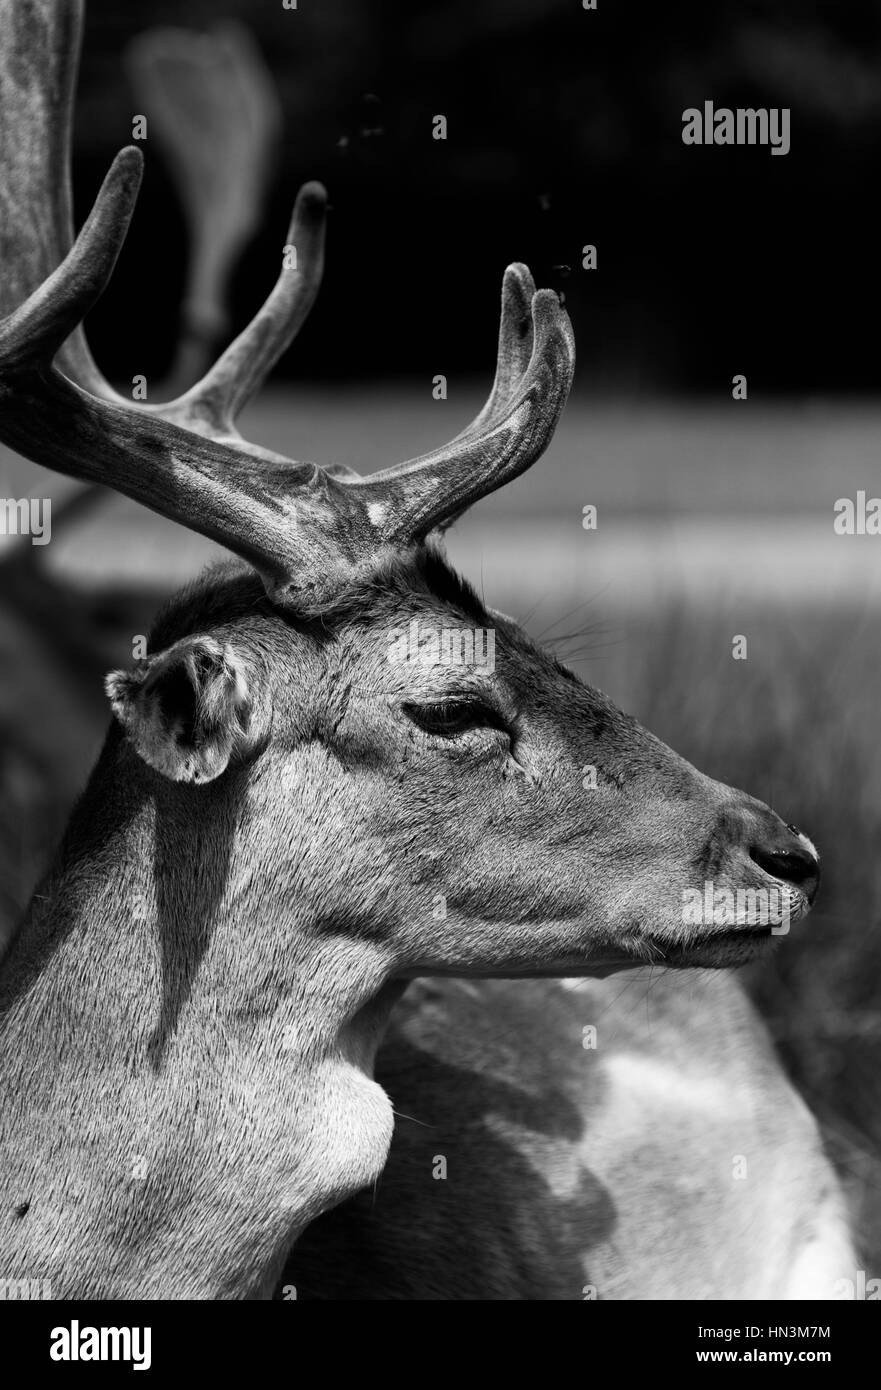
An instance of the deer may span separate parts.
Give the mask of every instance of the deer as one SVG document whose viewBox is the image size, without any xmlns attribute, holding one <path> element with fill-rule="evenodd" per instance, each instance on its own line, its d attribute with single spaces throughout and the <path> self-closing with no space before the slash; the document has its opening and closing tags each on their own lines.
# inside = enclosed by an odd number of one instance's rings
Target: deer
<svg viewBox="0 0 881 1390">
<path fill-rule="evenodd" d="M 504 272 L 495 382 L 478 416 L 446 446 L 362 478 L 345 466 L 297 462 L 242 438 L 234 421 L 303 323 L 322 277 L 326 194 L 316 182 L 300 189 L 285 243 L 297 249 L 260 310 L 197 384 L 169 403 L 140 405 L 115 394 L 90 355 L 81 323 L 109 281 L 137 196 L 142 155 L 133 147 L 118 154 L 77 237 L 72 238 L 68 147 L 82 8 L 72 0 L 2 0 L 0 440 L 46 468 L 117 491 L 222 544 L 234 556 L 174 597 L 153 623 L 146 654 L 106 678 L 112 721 L 99 759 L 0 971 L 0 1276 L 39 1284 L 58 1299 L 267 1299 L 292 1287 L 307 1297 L 576 1297 L 650 1297 L 682 1277 L 705 1296 L 831 1296 L 831 1282 L 855 1266 L 843 1201 L 811 1118 L 784 1077 L 730 969 L 762 955 L 776 928 L 749 915 L 693 921 L 682 902 L 705 887 L 778 894 L 789 925 L 804 919 L 819 889 L 819 857 L 809 838 L 754 797 L 707 778 L 479 598 L 444 557 L 442 533 L 477 500 L 516 478 L 546 451 L 575 372 L 573 331 L 559 298 L 516 263 Z M 390 660 L 391 644 L 416 621 L 423 632 L 493 630 L 494 663 Z M 660 1053 L 612 1007 L 615 991 L 662 965 Z M 471 1194 L 432 1214 L 440 1185 L 423 1179 L 426 1137 L 432 1154 L 489 1153 Z M 616 1039 L 587 1070 L 580 1029 L 604 1000 Z M 738 1147 L 759 1173 L 712 1207 Z M 469 1233 L 492 1240 L 493 1254 L 466 1273 Z"/>
</svg>

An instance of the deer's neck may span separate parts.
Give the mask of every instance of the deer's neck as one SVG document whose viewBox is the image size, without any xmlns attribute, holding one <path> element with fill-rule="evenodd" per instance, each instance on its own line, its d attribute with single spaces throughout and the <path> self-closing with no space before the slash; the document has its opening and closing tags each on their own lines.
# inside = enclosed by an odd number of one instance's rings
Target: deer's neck
<svg viewBox="0 0 881 1390">
<path fill-rule="evenodd" d="M 293 1240 L 318 1213 L 375 1180 L 384 1163 L 393 1125 L 389 1100 L 371 1078 L 373 1057 L 399 987 L 387 984 L 388 964 L 363 941 L 351 942 L 287 892 L 283 873 L 240 856 L 242 802 L 233 788 L 226 807 L 182 797 L 160 812 L 146 782 L 134 796 L 89 790 L 72 822 L 57 869 L 20 933 L 0 978 L 0 1263 L 5 1276 L 50 1279 L 54 1297 L 261 1297 L 269 1294 Z"/>
</svg>

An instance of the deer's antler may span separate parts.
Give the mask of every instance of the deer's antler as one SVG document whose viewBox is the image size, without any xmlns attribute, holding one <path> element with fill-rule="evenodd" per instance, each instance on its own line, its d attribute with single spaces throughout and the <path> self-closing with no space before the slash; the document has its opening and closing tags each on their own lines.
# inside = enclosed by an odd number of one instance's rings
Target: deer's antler
<svg viewBox="0 0 881 1390">
<path fill-rule="evenodd" d="M 177 400 L 157 406 L 138 406 L 111 391 L 92 362 L 79 326 L 108 283 L 132 213 L 140 180 L 141 156 L 131 147 L 116 157 L 85 226 L 59 265 L 49 264 L 69 243 L 69 192 L 57 192 L 50 178 L 29 179 L 15 158 L 9 198 L 26 203 L 4 248 L 15 264 L 0 266 L 0 273 L 30 294 L 0 325 L 0 438 L 36 462 L 81 479 L 104 483 L 230 548 L 260 571 L 272 600 L 306 608 L 325 605 L 339 588 L 373 569 L 379 552 L 414 544 L 535 462 L 550 440 L 568 393 L 575 361 L 569 319 L 551 291 L 536 291 L 526 267 L 511 266 L 504 277 L 497 374 L 487 404 L 468 428 L 444 448 L 367 478 L 341 477 L 243 441 L 235 427 L 235 417 L 292 340 L 318 291 L 323 257 L 325 194 L 320 184 L 306 184 L 297 199 L 287 241 L 297 248 L 296 268 L 284 269 L 262 309 L 200 382 Z M 75 41 L 79 7 L 41 1 L 53 23 L 29 32 L 24 8 L 0 0 L 0 19 L 13 23 L 13 48 L 28 56 L 33 83 L 24 106 L 13 110 L 19 123 L 18 154 L 26 148 L 21 131 L 48 141 L 51 153 L 43 162 L 68 188 L 69 94 L 47 114 L 41 81 L 52 81 L 64 67 L 63 44 Z M 25 229 L 41 216 L 51 220 L 55 235 L 36 259 L 28 249 Z M 0 116 L 7 117 L 13 85 L 7 65 L 0 66 Z M 48 31 L 52 51 L 31 55 Z"/>
</svg>

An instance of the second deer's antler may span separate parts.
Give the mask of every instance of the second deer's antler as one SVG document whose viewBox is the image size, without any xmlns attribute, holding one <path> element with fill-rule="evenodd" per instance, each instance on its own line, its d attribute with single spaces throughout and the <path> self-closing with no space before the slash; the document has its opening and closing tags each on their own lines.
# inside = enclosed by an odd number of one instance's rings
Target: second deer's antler
<svg viewBox="0 0 881 1390">
<path fill-rule="evenodd" d="M 574 345 L 568 318 L 553 291 L 537 291 L 525 266 L 509 266 L 504 278 L 497 372 L 487 404 L 468 428 L 442 449 L 367 477 L 335 476 L 316 465 L 296 462 L 241 439 L 234 419 L 292 340 L 316 296 L 322 272 L 326 197 L 320 184 L 306 184 L 297 199 L 287 239 L 296 249 L 296 268 L 284 268 L 263 307 L 198 384 L 173 402 L 141 407 L 114 393 L 90 362 L 80 324 L 106 286 L 123 243 L 140 184 L 141 153 L 130 147 L 116 157 L 81 233 L 65 258 L 0 325 L 0 439 L 36 462 L 78 478 L 107 485 L 231 549 L 259 570 L 272 601 L 307 610 L 325 606 L 339 589 L 370 573 L 380 553 L 413 545 L 531 465 L 548 445 L 568 395 L 574 364 Z M 66 120 L 58 117 L 47 134 L 58 145 L 54 166 L 68 180 Z M 11 239 L 12 254 L 25 255 L 23 238 Z M 13 278 L 27 287 L 28 275 L 12 266 Z"/>
</svg>

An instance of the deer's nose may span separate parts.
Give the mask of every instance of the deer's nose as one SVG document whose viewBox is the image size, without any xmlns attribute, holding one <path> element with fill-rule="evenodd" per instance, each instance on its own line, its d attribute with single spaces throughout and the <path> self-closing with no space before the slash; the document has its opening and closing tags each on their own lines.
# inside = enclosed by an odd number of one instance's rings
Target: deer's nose
<svg viewBox="0 0 881 1390">
<path fill-rule="evenodd" d="M 780 823 L 756 838 L 749 848 L 750 858 L 768 874 L 782 881 L 799 887 L 812 905 L 817 893 L 820 879 L 819 859 L 810 842 L 795 826 Z"/>
</svg>

